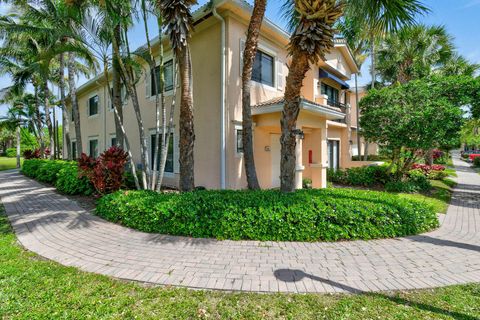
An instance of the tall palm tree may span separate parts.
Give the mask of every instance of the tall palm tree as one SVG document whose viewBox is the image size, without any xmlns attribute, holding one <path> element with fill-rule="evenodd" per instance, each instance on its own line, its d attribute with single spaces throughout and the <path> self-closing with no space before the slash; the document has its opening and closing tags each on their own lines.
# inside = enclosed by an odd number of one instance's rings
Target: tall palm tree
<svg viewBox="0 0 480 320">
<path fill-rule="evenodd" d="M 413 23 L 417 14 L 425 11 L 426 7 L 418 0 L 287 0 L 284 6 L 284 10 L 290 22 L 290 26 L 293 31 L 288 48 L 291 60 L 285 93 L 285 103 L 281 120 L 282 135 L 281 140 L 281 191 L 286 192 L 292 192 L 295 188 L 295 170 L 296 124 L 300 108 L 300 94 L 305 74 L 310 68 L 310 63 L 316 64 L 333 46 L 334 25 L 344 13 L 342 9 L 346 9 L 347 17 L 357 17 L 359 25 L 370 25 L 375 30 L 394 30 L 403 25 Z"/>
<path fill-rule="evenodd" d="M 194 113 L 192 82 L 192 66 L 189 42 L 193 28 L 193 19 L 190 11 L 192 6 L 197 2 L 194 0 L 166 0 L 161 3 L 162 13 L 165 19 L 166 25 L 173 51 L 178 62 L 179 67 L 181 90 L 180 117 L 180 190 L 185 191 L 191 191 L 195 188 L 194 177 L 194 142 L 195 138 L 194 127 Z"/>
<path fill-rule="evenodd" d="M 252 15 L 250 19 L 243 55 L 242 84 L 242 141 L 243 153 L 248 189 L 260 189 L 255 166 L 253 144 L 253 133 L 251 109 L 251 81 L 254 63 L 257 51 L 259 33 L 265 13 L 267 2 L 266 0 L 255 0 Z"/>
<path fill-rule="evenodd" d="M 390 83 L 398 82 L 403 83 L 428 76 L 451 60 L 454 54 L 454 47 L 452 38 L 443 26 L 433 26 L 418 25 L 404 27 L 396 33 L 386 36 L 378 51 L 378 59 L 377 70 L 383 81 Z"/>
</svg>

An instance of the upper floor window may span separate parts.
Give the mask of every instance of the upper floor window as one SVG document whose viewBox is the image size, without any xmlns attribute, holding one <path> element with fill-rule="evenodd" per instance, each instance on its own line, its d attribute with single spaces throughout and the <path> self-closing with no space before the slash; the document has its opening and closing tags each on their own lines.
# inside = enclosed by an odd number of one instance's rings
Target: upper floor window
<svg viewBox="0 0 480 320">
<path fill-rule="evenodd" d="M 174 86 L 173 62 L 173 61 L 174 60 L 170 60 L 164 63 L 164 79 L 165 91 L 169 91 L 173 90 Z M 150 80 L 151 96 L 154 96 L 158 93 L 156 92 L 160 93 L 160 66 L 155 67 L 155 71 L 156 79 L 154 76 L 153 69 L 151 73 Z"/>
<path fill-rule="evenodd" d="M 267 54 L 262 51 L 258 50 L 255 59 L 253 67 L 252 76 L 252 80 L 264 84 L 271 86 L 274 86 L 274 64 L 275 60 L 272 56 Z"/>
<path fill-rule="evenodd" d="M 98 95 L 96 95 L 88 99 L 88 106 L 89 116 L 92 116 L 98 114 L 98 111 L 99 99 Z"/>
<path fill-rule="evenodd" d="M 322 83 L 321 86 L 321 93 L 328 96 L 328 102 L 334 104 L 338 103 L 339 101 L 339 90 L 332 87 L 324 83 Z"/>
<path fill-rule="evenodd" d="M 237 128 L 236 131 L 236 153 L 238 154 L 242 154 L 243 152 L 243 129 Z"/>
</svg>

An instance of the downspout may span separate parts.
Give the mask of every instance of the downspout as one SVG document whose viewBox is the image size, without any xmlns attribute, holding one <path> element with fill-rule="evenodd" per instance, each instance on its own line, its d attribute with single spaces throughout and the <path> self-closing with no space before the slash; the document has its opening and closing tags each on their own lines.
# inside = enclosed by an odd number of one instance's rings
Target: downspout
<svg viewBox="0 0 480 320">
<path fill-rule="evenodd" d="M 225 89 L 226 85 L 226 70 L 225 66 L 226 62 L 226 50 L 225 48 L 226 44 L 225 35 L 226 37 L 225 24 L 225 19 L 216 11 L 216 7 L 213 7 L 212 13 L 217 19 L 221 21 L 221 87 L 221 107 L 220 114 L 221 118 L 220 125 L 220 141 L 221 139 L 220 148 L 220 157 L 221 161 L 220 168 L 220 188 L 225 190 L 226 186 L 226 138 L 225 129 L 226 125 L 225 121 L 226 91 Z"/>
</svg>

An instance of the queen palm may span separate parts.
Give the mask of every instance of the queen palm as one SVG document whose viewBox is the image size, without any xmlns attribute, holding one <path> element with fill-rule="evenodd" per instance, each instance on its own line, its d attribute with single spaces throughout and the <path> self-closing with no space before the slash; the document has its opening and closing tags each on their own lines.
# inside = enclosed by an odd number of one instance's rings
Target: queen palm
<svg viewBox="0 0 480 320">
<path fill-rule="evenodd" d="M 195 188 L 194 177 L 194 142 L 195 138 L 194 127 L 192 79 L 192 66 L 189 42 L 193 28 L 193 19 L 190 10 L 192 5 L 196 4 L 196 0 L 166 0 L 161 3 L 162 14 L 165 19 L 166 25 L 172 48 L 179 66 L 179 70 L 181 90 L 180 115 L 180 182 L 179 184 L 182 191 L 190 191 Z"/>
<path fill-rule="evenodd" d="M 288 48 L 291 59 L 289 73 L 287 77 L 285 95 L 285 103 L 281 120 L 282 133 L 281 138 L 281 190 L 285 192 L 295 191 L 295 170 L 296 124 L 300 108 L 300 93 L 306 73 L 310 68 L 310 63 L 316 64 L 333 46 L 334 32 L 334 25 L 343 14 L 345 8 L 347 13 L 354 12 L 356 17 L 360 20 L 359 24 L 364 25 L 370 24 L 374 30 L 394 30 L 404 24 L 412 23 L 417 13 L 422 12 L 426 9 L 419 0 L 287 0 L 284 9 L 290 21 L 291 29 L 293 30 Z"/>
</svg>

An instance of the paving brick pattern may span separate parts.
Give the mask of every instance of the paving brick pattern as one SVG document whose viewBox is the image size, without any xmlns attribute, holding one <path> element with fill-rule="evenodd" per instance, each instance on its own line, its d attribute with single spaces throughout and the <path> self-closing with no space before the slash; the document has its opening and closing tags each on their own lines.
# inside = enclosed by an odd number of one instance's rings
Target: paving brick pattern
<svg viewBox="0 0 480 320">
<path fill-rule="evenodd" d="M 442 225 L 440 229 L 423 235 L 394 239 L 332 243 L 272 242 L 244 241 L 219 241 L 141 233 L 105 221 L 87 212 L 72 201 L 14 171 L 0 173 L 0 197 L 20 242 L 24 247 L 49 259 L 84 270 L 118 278 L 166 285 L 183 286 L 191 288 L 264 292 L 352 292 L 426 288 L 480 281 L 480 176 L 459 160 L 455 159 L 459 183 L 446 216 L 441 217 Z"/>
</svg>

